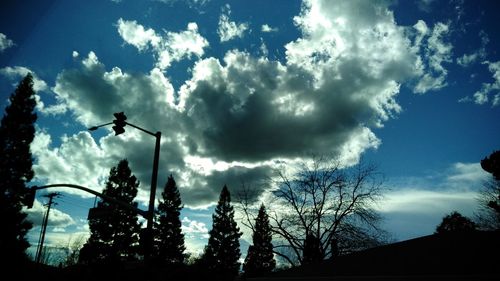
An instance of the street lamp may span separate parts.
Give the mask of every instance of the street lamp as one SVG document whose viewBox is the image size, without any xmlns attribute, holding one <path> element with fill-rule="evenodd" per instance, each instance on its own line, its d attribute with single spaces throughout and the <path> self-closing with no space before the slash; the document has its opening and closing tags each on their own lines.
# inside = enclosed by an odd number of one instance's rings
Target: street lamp
<svg viewBox="0 0 500 281">
<path fill-rule="evenodd" d="M 159 163 L 160 142 L 161 138 L 161 134 L 160 130 L 155 133 L 152 132 L 127 122 L 126 121 L 127 118 L 122 111 L 118 113 L 114 113 L 115 119 L 111 122 L 92 127 L 87 130 L 94 131 L 101 127 L 109 125 L 114 124 L 113 128 L 116 136 L 125 132 L 124 126 L 128 125 L 146 133 L 156 138 L 151 183 L 150 198 L 149 202 L 147 219 L 146 236 L 145 255 L 146 259 L 150 258 L 152 254 L 153 244 L 153 231 L 152 231 L 154 215 L 154 207 L 157 184 L 158 169 Z"/>
</svg>

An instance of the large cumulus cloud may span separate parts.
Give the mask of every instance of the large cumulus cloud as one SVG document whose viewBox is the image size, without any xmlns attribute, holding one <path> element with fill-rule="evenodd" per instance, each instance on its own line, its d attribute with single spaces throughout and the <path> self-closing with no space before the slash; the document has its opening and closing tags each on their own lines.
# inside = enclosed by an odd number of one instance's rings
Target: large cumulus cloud
<svg viewBox="0 0 500 281">
<path fill-rule="evenodd" d="M 58 101 L 70 111 L 81 124 L 88 126 L 109 122 L 114 112 L 124 111 L 128 115 L 130 122 L 152 131 L 162 131 L 159 190 L 170 173 L 174 174 L 186 205 L 193 207 L 205 206 L 216 201 L 221 188 L 226 183 L 236 194 L 244 182 L 262 192 L 265 188 L 261 181 L 269 176 L 273 163 L 291 161 L 312 153 L 337 155 L 347 165 L 356 163 L 363 152 L 379 146 L 381 142 L 372 131 L 402 110 L 395 100 L 402 84 L 423 74 L 421 59 L 405 28 L 397 25 L 385 1 L 310 1 L 304 2 L 301 13 L 293 19 L 303 36 L 285 45 L 286 57 L 283 61 L 274 61 L 239 50 L 228 50 L 223 58 L 203 57 L 208 42 L 199 34 L 196 23 L 190 23 L 187 30 L 179 33 L 166 32 L 165 36 L 134 21 L 119 20 L 118 31 L 124 40 L 142 51 L 151 48 L 158 61 L 149 73 L 128 73 L 118 67 L 105 66 L 92 51 L 83 61 L 80 67 L 63 71 L 59 74 L 54 88 Z M 83 146 L 81 154 L 88 153 L 94 161 L 82 161 L 80 165 L 104 164 L 87 170 L 102 180 L 111 166 L 122 158 L 128 158 L 134 172 L 142 182 L 141 188 L 146 192 L 149 188 L 154 139 L 136 130 L 127 129 L 127 133 L 115 138 L 112 132 L 98 140 L 83 132 L 63 139 L 61 148 L 51 148 L 49 140 L 38 142 L 44 149 L 35 150 L 37 157 L 45 157 L 47 163 L 70 163 L 78 154 L 72 158 L 69 147 Z M 165 74 L 172 63 L 189 58 L 193 54 L 197 59 L 191 70 L 191 77 L 176 91 Z M 54 179 L 53 174 L 36 172 L 49 182 Z M 165 49 L 163 42 L 175 42 L 179 44 Z"/>
</svg>

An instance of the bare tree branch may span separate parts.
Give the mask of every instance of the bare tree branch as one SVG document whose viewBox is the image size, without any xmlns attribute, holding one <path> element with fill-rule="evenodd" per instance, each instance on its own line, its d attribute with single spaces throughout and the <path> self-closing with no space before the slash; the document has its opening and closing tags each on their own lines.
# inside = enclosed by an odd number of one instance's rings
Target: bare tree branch
<svg viewBox="0 0 500 281">
<path fill-rule="evenodd" d="M 351 168 L 342 168 L 339 161 L 325 157 L 315 157 L 311 163 L 302 163 L 301 169 L 291 177 L 286 174 L 284 170 L 277 171 L 278 180 L 273 183 L 278 187 L 274 192 L 273 205 L 280 206 L 283 210 L 273 212 L 271 217 L 273 231 L 278 241 L 286 244 L 275 246 L 276 249 L 286 247 L 291 250 L 289 254 L 281 252 L 277 254 L 293 265 L 294 256 L 302 264 L 305 238 L 310 234 L 314 235 L 320 240 L 318 252 L 325 258 L 332 254 L 332 241 L 335 240 L 341 253 L 345 253 L 377 243 L 380 230 L 378 224 L 380 217 L 372 208 L 381 195 L 382 184 L 374 166 L 361 163 Z"/>
</svg>

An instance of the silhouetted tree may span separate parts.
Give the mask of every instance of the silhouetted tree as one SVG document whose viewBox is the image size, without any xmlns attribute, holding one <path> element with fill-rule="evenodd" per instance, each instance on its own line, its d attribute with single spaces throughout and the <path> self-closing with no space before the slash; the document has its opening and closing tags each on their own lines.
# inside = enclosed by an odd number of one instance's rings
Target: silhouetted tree
<svg viewBox="0 0 500 281">
<path fill-rule="evenodd" d="M 272 232 L 268 216 L 265 209 L 265 206 L 262 204 L 255 222 L 252 238 L 253 245 L 250 246 L 247 253 L 243 267 L 246 276 L 250 277 L 261 276 L 272 271 L 275 268 L 276 262 L 274 258 L 272 240 Z"/>
<path fill-rule="evenodd" d="M 137 260 L 139 252 L 139 238 L 140 226 L 136 213 L 132 211 L 104 201 L 100 201 L 95 209 L 98 216 L 93 218 L 89 218 L 89 224 L 91 235 L 80 251 L 80 262 L 86 263 L 107 262 L 119 262 L 127 260 Z M 117 167 L 112 168 L 103 193 L 104 194 L 137 207 L 137 203 L 133 201 L 136 196 L 139 183 L 137 179 L 131 172 L 127 160 L 121 160 Z"/>
<path fill-rule="evenodd" d="M 458 211 L 453 211 L 452 213 L 443 217 L 442 221 L 436 228 L 435 234 L 436 233 L 438 234 L 450 232 L 471 231 L 475 231 L 476 227 L 475 223 L 468 218 L 462 215 Z"/>
<path fill-rule="evenodd" d="M 481 166 L 484 170 L 492 175 L 492 176 L 489 180 L 485 182 L 485 187 L 479 199 L 481 207 L 481 210 L 478 216 L 479 222 L 482 228 L 491 229 L 500 229 L 500 151 L 495 151 L 489 156 L 481 160 Z"/>
<path fill-rule="evenodd" d="M 203 257 L 203 262 L 208 269 L 218 277 L 213 280 L 230 280 L 238 275 L 240 264 L 238 261 L 240 257 L 239 240 L 241 233 L 234 219 L 234 210 L 231 204 L 230 192 L 225 184 L 220 194 L 219 200 L 213 215 L 213 223 L 212 228 L 209 232 L 208 244 L 205 249 Z"/>
<path fill-rule="evenodd" d="M 314 256 L 313 260 L 322 260 L 334 255 L 343 254 L 382 244 L 387 234 L 378 227 L 380 216 L 372 207 L 381 196 L 381 182 L 374 166 L 367 166 L 362 163 L 350 168 L 342 168 L 341 163 L 335 159 L 324 157 L 317 157 L 308 162 L 303 162 L 299 169 L 291 175 L 286 173 L 291 169 L 285 168 L 277 171 L 277 179 L 273 182 L 278 188 L 274 191 L 273 204 L 276 208 L 269 215 L 274 236 L 274 247 L 275 253 L 293 266 L 311 261 L 307 252 L 305 248 L 312 246 L 317 249 L 311 252 Z M 338 246 L 332 250 L 332 245 Z M 322 255 L 321 259 L 315 256 Z M 308 238 L 310 243 L 305 243 Z"/>
<path fill-rule="evenodd" d="M 157 211 L 158 217 L 158 221 L 155 225 L 155 255 L 159 260 L 167 263 L 168 264 L 182 264 L 184 261 L 184 252 L 185 248 L 184 241 L 184 235 L 181 230 L 180 211 L 182 208 L 180 195 L 174 179 L 172 175 L 170 175 L 162 193 L 162 199 L 159 204 Z"/>
<path fill-rule="evenodd" d="M 489 173 L 491 173 L 496 180 L 500 181 L 500 151 L 494 151 L 489 157 L 485 157 L 485 158 L 481 160 L 481 166 L 483 169 Z"/>
<path fill-rule="evenodd" d="M 0 254 L 5 265 L 7 263 L 17 264 L 28 259 L 25 250 L 29 247 L 29 243 L 25 237 L 32 225 L 26 218 L 26 214 L 22 210 L 22 202 L 27 190 L 26 183 L 30 182 L 34 175 L 32 168 L 32 156 L 30 152 L 30 145 L 34 138 L 35 131 L 34 124 L 37 118 L 34 110 L 36 103 L 32 77 L 29 73 L 18 85 L 15 91 L 9 98 L 10 104 L 6 107 L 4 115 L 1 121 L 0 134 L 0 219 L 2 226 L 0 233 Z"/>
</svg>

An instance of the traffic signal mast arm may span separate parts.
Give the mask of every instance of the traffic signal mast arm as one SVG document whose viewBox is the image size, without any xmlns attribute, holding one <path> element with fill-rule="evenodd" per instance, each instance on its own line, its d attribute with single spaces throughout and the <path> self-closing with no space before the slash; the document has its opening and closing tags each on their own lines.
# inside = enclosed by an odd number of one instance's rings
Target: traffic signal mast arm
<svg viewBox="0 0 500 281">
<path fill-rule="evenodd" d="M 33 200 L 34 202 L 34 195 L 37 190 L 39 190 L 54 187 L 68 187 L 77 189 L 85 191 L 100 197 L 104 200 L 118 205 L 133 211 L 139 214 L 145 218 L 148 218 L 148 211 L 145 211 L 135 207 L 134 206 L 127 203 L 106 195 L 85 187 L 73 184 L 53 184 L 49 185 L 39 186 L 34 186 L 30 188 L 30 191 L 32 195 Z"/>
<path fill-rule="evenodd" d="M 109 125 L 114 124 L 113 129 L 115 131 L 115 135 L 117 135 L 121 134 L 125 132 L 124 128 L 127 124 L 128 125 L 141 131 L 153 136 L 158 137 L 158 132 L 154 133 L 143 128 L 137 126 L 126 121 L 127 118 L 122 111 L 118 113 L 114 113 L 115 118 L 116 119 L 111 122 L 88 128 L 89 131 L 94 131 L 101 127 L 103 127 Z"/>
</svg>

